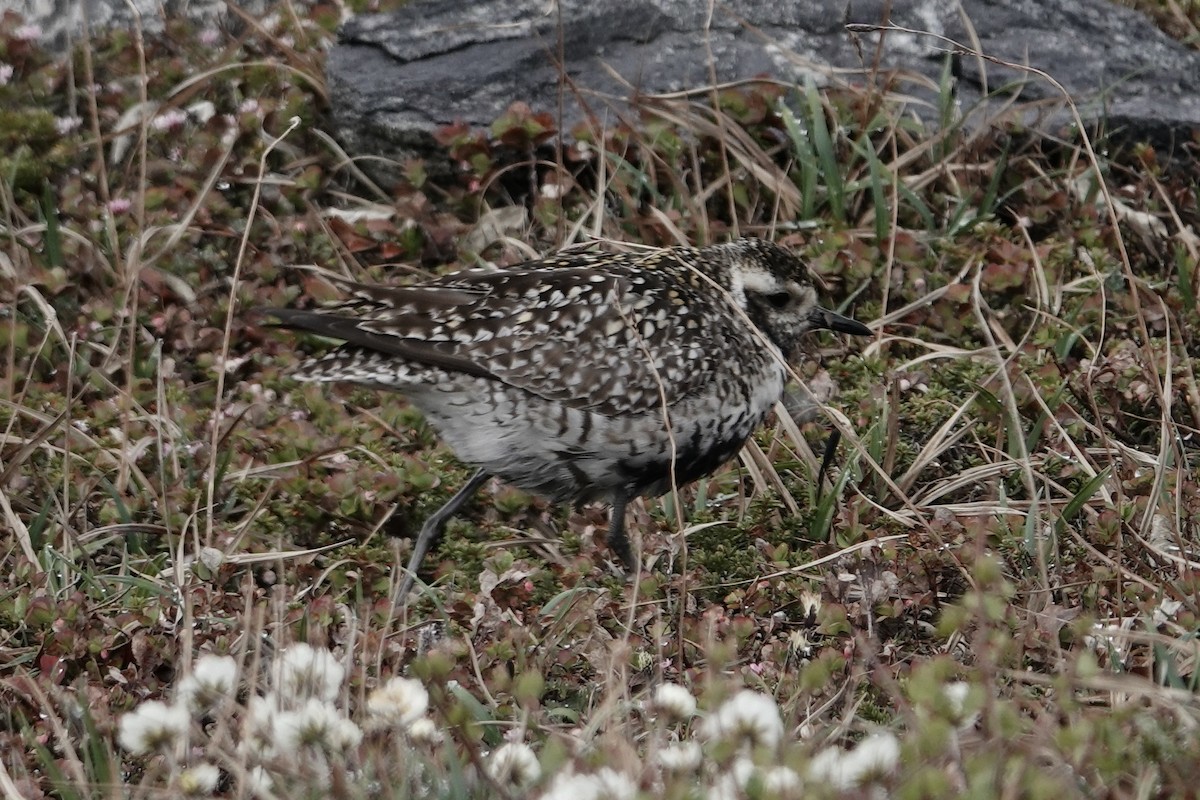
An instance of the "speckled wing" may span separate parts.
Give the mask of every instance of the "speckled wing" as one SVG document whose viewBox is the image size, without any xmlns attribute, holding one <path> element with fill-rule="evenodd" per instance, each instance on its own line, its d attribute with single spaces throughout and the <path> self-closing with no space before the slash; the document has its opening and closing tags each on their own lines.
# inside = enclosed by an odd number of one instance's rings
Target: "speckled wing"
<svg viewBox="0 0 1200 800">
<path fill-rule="evenodd" d="M 322 380 L 343 380 L 405 387 L 385 371 L 413 373 L 410 383 L 421 382 L 415 364 L 494 379 L 564 405 L 610 415 L 656 411 L 683 398 L 713 386 L 721 366 L 720 355 L 734 348 L 762 348 L 754 334 L 732 314 L 713 312 L 713 304 L 728 302 L 698 276 L 680 279 L 691 272 L 677 260 L 662 264 L 674 251 L 660 251 L 649 258 L 589 254 L 551 259 L 504 271 L 467 270 L 412 287 L 388 287 L 343 283 L 348 299 L 313 311 L 271 309 L 282 325 L 344 340 L 347 344 L 303 366 L 299 376 Z"/>
</svg>

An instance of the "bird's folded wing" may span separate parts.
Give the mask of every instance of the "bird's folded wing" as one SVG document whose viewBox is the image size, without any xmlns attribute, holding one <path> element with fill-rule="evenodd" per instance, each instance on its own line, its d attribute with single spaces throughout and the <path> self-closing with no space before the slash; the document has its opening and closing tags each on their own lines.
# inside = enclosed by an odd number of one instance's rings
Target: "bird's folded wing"
<svg viewBox="0 0 1200 800">
<path fill-rule="evenodd" d="M 312 311 L 273 309 L 263 312 L 279 320 L 279 325 L 341 340 L 347 344 L 320 361 L 327 375 L 331 360 L 359 358 L 364 349 L 411 362 L 497 380 L 565 405 L 604 414 L 655 413 L 685 397 L 711 387 L 722 365 L 706 344 L 720 340 L 723 348 L 741 338 L 747 347 L 755 346 L 755 337 L 733 314 L 714 314 L 712 304 L 726 301 L 667 281 L 653 270 L 638 271 L 632 258 L 628 269 L 582 267 L 501 271 L 470 270 L 412 287 L 386 287 L 340 282 L 348 298 Z M 346 379 L 362 380 L 357 367 Z"/>
</svg>

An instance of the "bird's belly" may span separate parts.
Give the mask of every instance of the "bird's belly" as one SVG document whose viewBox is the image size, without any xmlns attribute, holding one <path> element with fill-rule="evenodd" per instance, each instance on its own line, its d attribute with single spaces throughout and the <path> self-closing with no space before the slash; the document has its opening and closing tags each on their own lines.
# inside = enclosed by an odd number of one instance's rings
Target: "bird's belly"
<svg viewBox="0 0 1200 800">
<path fill-rule="evenodd" d="M 449 380 L 401 390 L 410 396 L 439 434 L 463 461 L 476 465 L 514 485 L 560 503 L 610 499 L 615 496 L 657 495 L 669 490 L 673 479 L 679 486 L 704 476 L 734 456 L 782 395 L 783 372 L 772 370 L 752 387 L 715 382 L 711 393 L 684 399 L 668 409 L 669 428 L 662 413 L 610 416 L 566 406 L 487 379 L 458 375 Z"/>
</svg>

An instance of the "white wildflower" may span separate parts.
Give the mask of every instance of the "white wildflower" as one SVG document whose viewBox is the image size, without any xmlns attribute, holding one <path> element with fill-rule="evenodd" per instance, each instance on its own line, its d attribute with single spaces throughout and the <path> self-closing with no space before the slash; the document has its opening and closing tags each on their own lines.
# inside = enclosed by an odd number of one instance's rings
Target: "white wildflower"
<svg viewBox="0 0 1200 800">
<path fill-rule="evenodd" d="M 753 762 L 746 758 L 738 758 L 729 769 L 723 770 L 714 782 L 706 800 L 740 800 L 751 779 L 757 771 Z"/>
<path fill-rule="evenodd" d="M 742 690 L 724 703 L 702 722 L 698 733 L 707 740 L 727 740 L 745 744 L 751 747 L 761 746 L 771 748 L 776 747 L 783 736 L 784 729 L 778 706 L 770 696 L 750 690 Z"/>
<path fill-rule="evenodd" d="M 549 788 L 542 796 L 541 800 L 597 800 L 599 788 L 593 777 L 585 774 L 575 774 L 568 768 L 557 773 Z"/>
<path fill-rule="evenodd" d="M 185 736 L 188 731 L 190 723 L 190 715 L 185 707 L 178 705 L 168 705 L 159 701 L 147 701 L 139 705 L 133 712 L 123 715 L 119 724 L 118 741 L 124 749 L 135 755 L 142 755 L 155 751 L 168 749 Z"/>
<path fill-rule="evenodd" d="M 726 771 L 716 777 L 705 796 L 706 800 L 742 800 L 742 794 L 733 776 Z"/>
<path fill-rule="evenodd" d="M 594 774 L 577 774 L 568 769 L 560 771 L 547 791 L 542 796 L 541 800 L 634 800 L 637 793 L 637 786 L 628 777 L 610 768 L 602 768 Z"/>
<path fill-rule="evenodd" d="M 372 726 L 378 728 L 394 728 L 402 730 L 406 729 L 424 715 L 428 707 L 428 692 L 419 680 L 394 677 L 367 698 L 367 707 Z"/>
<path fill-rule="evenodd" d="M 247 713 L 243 716 L 240 748 L 249 755 L 258 759 L 269 759 L 274 755 L 276 747 L 276 726 L 275 721 L 280 712 L 276 699 L 272 696 L 268 697 L 252 696 L 247 705 Z"/>
<path fill-rule="evenodd" d="M 205 100 L 199 100 L 187 106 L 186 111 L 187 115 L 192 119 L 201 124 L 205 124 L 215 116 L 216 112 L 216 107 L 211 101 Z"/>
<path fill-rule="evenodd" d="M 347 746 L 354 746 L 361 738 L 361 732 L 353 733 L 346 728 L 347 723 L 357 731 L 357 727 L 343 717 L 336 707 L 316 698 L 309 698 L 298 710 L 280 712 L 275 719 L 275 730 L 279 749 L 293 751 L 308 746 L 331 752 L 339 752 Z"/>
<path fill-rule="evenodd" d="M 0 86 L 5 86 L 10 82 L 15 70 L 12 65 L 4 63 L 0 63 Z"/>
<path fill-rule="evenodd" d="M 333 725 L 330 731 L 330 743 L 333 750 L 337 752 L 345 752 L 358 746 L 363 738 L 363 733 L 357 724 L 345 716 L 341 716 Z"/>
<path fill-rule="evenodd" d="M 807 657 L 811 655 L 812 649 L 812 643 L 804 629 L 797 629 L 790 634 L 788 638 L 789 649 L 791 653 L 803 657 Z"/>
<path fill-rule="evenodd" d="M 273 781 L 263 766 L 257 766 L 248 770 L 245 777 L 244 786 L 249 793 L 257 797 L 270 797 L 273 786 Z"/>
<path fill-rule="evenodd" d="M 652 702 L 654 708 L 665 715 L 684 722 L 695 714 L 697 703 L 691 692 L 684 687 L 674 684 L 667 683 L 659 686 L 655 691 Z"/>
<path fill-rule="evenodd" d="M 42 38 L 43 32 L 41 27 L 36 24 L 25 24 L 16 28 L 13 32 L 13 38 L 17 40 L 29 42 L 36 42 Z"/>
<path fill-rule="evenodd" d="M 215 790 L 220 777 L 220 770 L 214 765 L 205 763 L 195 765 L 183 770 L 179 777 L 179 789 L 187 796 L 211 795 Z"/>
<path fill-rule="evenodd" d="M 238 668 L 235 660 L 230 656 L 203 655 L 197 660 L 191 672 L 179 682 L 176 691 L 178 701 L 189 708 L 193 713 L 200 714 L 206 713 L 223 701 L 231 698 L 235 695 Z"/>
<path fill-rule="evenodd" d="M 82 123 L 82 119 L 77 116 L 69 116 L 65 117 L 56 117 L 54 122 L 56 131 L 60 136 L 64 136 L 80 127 Z"/>
<path fill-rule="evenodd" d="M 971 687 L 965 682 L 959 681 L 950 683 L 943 687 L 943 693 L 950 711 L 951 721 L 961 728 L 973 726 L 979 715 L 978 712 L 967 713 L 967 704 Z"/>
<path fill-rule="evenodd" d="M 763 771 L 761 778 L 761 784 L 764 791 L 769 795 L 780 797 L 799 797 L 802 789 L 802 780 L 796 771 L 786 766 L 777 766 Z"/>
<path fill-rule="evenodd" d="M 657 761 L 664 769 L 670 772 L 689 772 L 697 770 L 702 762 L 702 752 L 699 744 L 693 741 L 687 741 L 662 747 L 656 754 Z"/>
<path fill-rule="evenodd" d="M 819 616 L 822 606 L 822 597 L 820 593 L 809 590 L 805 590 L 801 592 L 799 599 L 801 612 L 806 619 L 814 619 Z"/>
<path fill-rule="evenodd" d="M 942 690 L 944 695 L 955 713 L 960 713 L 967 698 L 969 693 L 969 684 L 959 681 L 945 685 Z"/>
<path fill-rule="evenodd" d="M 493 752 L 488 760 L 487 771 L 491 778 L 507 790 L 525 789 L 537 781 L 541 774 L 540 764 L 532 750 L 525 743 L 511 742 L 503 745 Z"/>
<path fill-rule="evenodd" d="M 598 785 L 597 800 L 635 800 L 637 793 L 637 786 L 629 777 L 611 768 L 605 767 L 595 772 L 595 779 Z"/>
<path fill-rule="evenodd" d="M 808 779 L 816 783 L 827 783 L 839 790 L 851 788 L 856 785 L 856 781 L 848 773 L 844 765 L 846 754 L 840 747 L 831 746 L 822 750 L 810 759 L 807 770 Z"/>
<path fill-rule="evenodd" d="M 827 783 L 839 790 L 852 789 L 873 778 L 890 772 L 899 760 L 900 749 L 898 740 L 889 733 L 877 733 L 866 738 L 852 751 L 847 752 L 836 746 L 824 749 L 809 762 L 808 777 L 810 781 Z"/>
<path fill-rule="evenodd" d="M 331 701 L 339 694 L 345 675 L 345 669 L 328 650 L 314 648 L 304 643 L 294 643 L 281 653 L 274 666 L 274 688 L 279 695 L 285 698 L 294 698 L 299 704 L 309 698 Z"/>
<path fill-rule="evenodd" d="M 151 121 L 150 125 L 154 130 L 162 132 L 170 132 L 178 130 L 182 127 L 187 120 L 187 116 L 186 112 L 180 109 L 169 109 L 155 116 Z"/>
<path fill-rule="evenodd" d="M 431 718 L 424 716 L 409 724 L 407 734 L 412 743 L 437 744 L 444 740 L 444 736 Z"/>
</svg>

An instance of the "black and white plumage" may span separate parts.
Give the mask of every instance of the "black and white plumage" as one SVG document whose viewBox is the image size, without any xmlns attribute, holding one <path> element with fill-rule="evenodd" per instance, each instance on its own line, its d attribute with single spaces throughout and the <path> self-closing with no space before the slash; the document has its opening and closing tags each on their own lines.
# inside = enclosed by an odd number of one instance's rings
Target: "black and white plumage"
<svg viewBox="0 0 1200 800">
<path fill-rule="evenodd" d="M 501 270 L 469 269 L 413 286 L 384 287 L 341 282 L 348 299 L 313 310 L 269 309 L 281 326 L 343 340 L 341 346 L 300 366 L 295 377 L 308 381 L 345 381 L 402 392 L 413 402 L 462 460 L 480 468 L 469 484 L 425 524 L 415 544 L 404 594 L 426 551 L 446 522 L 490 474 L 552 500 L 578 503 L 602 499 L 613 506 L 608 544 L 629 568 L 636 564 L 624 532 L 624 508 L 633 497 L 658 495 L 678 486 L 702 477 L 735 455 L 781 397 L 786 381 L 785 361 L 806 331 L 819 328 L 869 336 L 869 327 L 820 307 L 805 265 L 787 250 L 761 239 L 743 239 L 700 249 L 678 247 L 641 254 L 592 253 L 554 257 Z"/>
</svg>

